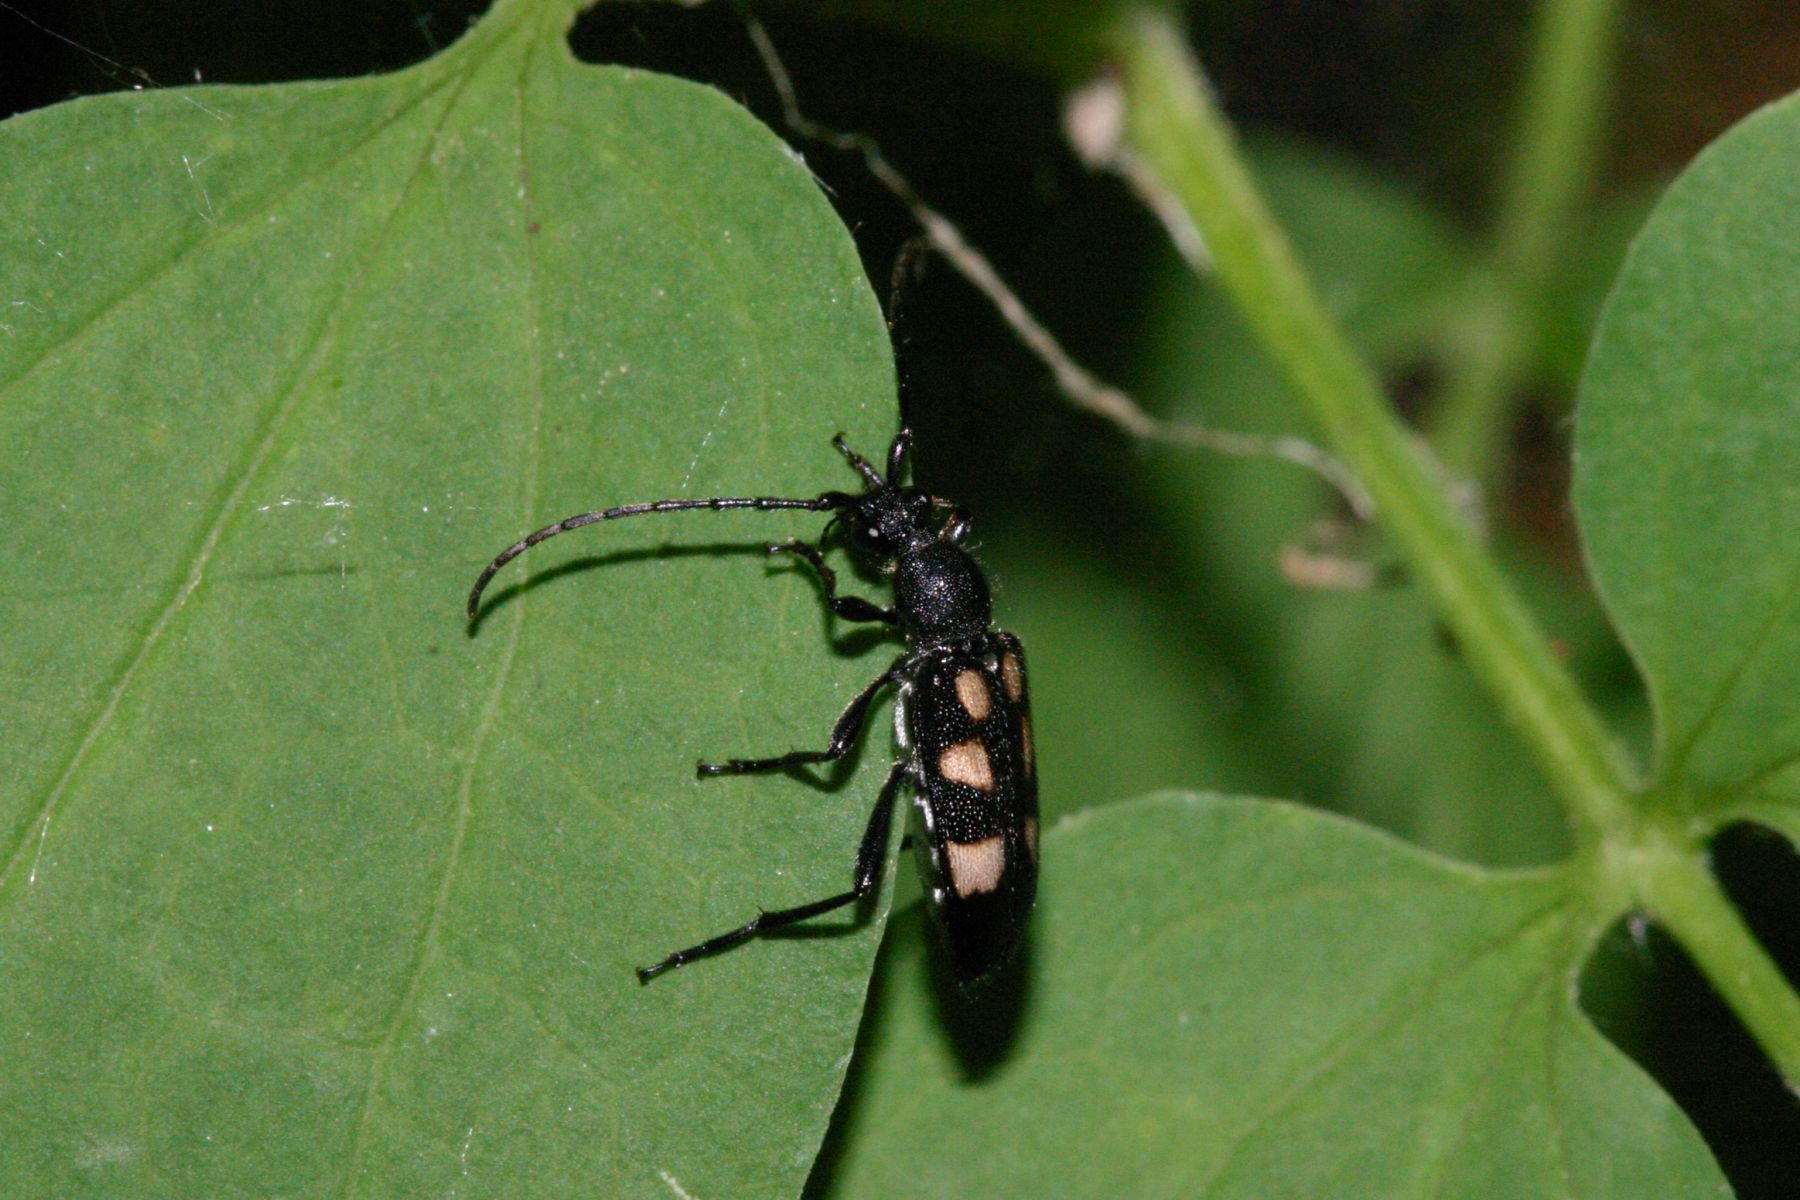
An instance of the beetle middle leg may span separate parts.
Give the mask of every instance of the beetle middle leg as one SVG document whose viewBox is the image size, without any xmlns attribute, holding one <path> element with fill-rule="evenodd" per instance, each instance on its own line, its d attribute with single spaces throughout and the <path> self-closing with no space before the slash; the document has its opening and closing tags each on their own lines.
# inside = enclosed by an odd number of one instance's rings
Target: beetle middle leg
<svg viewBox="0 0 1800 1200">
<path fill-rule="evenodd" d="M 865 725 L 869 708 L 881 689 L 899 678 L 909 656 L 903 655 L 855 696 L 842 712 L 833 727 L 826 749 L 819 751 L 796 750 L 783 755 L 757 759 L 731 759 L 721 763 L 700 762 L 697 767 L 698 774 L 704 776 L 769 772 L 794 766 L 833 761 L 843 757 L 855 743 Z"/>
<path fill-rule="evenodd" d="M 792 538 L 788 542 L 767 545 L 766 552 L 771 556 L 778 554 L 791 554 L 809 563 L 817 574 L 823 587 L 826 606 L 836 615 L 850 621 L 898 624 L 898 616 L 892 609 L 883 608 L 862 597 L 837 595 L 837 574 L 824 562 L 818 547 Z"/>
<path fill-rule="evenodd" d="M 759 912 L 758 916 L 740 927 L 691 947 L 671 954 L 655 964 L 636 970 L 641 983 L 647 983 L 656 976 L 692 961 L 730 948 L 769 931 L 791 925 L 856 902 L 874 890 L 885 858 L 895 800 L 901 783 L 908 777 L 909 763 L 902 761 L 894 764 L 883 785 L 860 843 L 855 862 L 852 889 L 834 896 L 786 909 Z"/>
</svg>

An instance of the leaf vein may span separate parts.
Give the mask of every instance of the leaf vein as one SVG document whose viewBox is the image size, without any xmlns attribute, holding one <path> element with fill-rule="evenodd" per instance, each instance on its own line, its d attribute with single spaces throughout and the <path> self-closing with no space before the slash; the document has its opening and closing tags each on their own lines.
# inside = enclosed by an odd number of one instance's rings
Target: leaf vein
<svg viewBox="0 0 1800 1200">
<path fill-rule="evenodd" d="M 1722 716 L 1730 699 L 1748 674 L 1759 653 L 1774 637 L 1784 618 L 1800 600 L 1800 558 L 1790 566 L 1790 576 L 1784 592 L 1771 607 L 1769 614 L 1725 677 L 1704 713 L 1668 757 L 1663 776 L 1672 782 L 1679 782 L 1685 774 L 1688 761 L 1701 741 Z M 1790 749 L 1779 752 L 1774 759 L 1774 766 L 1756 769 L 1746 773 L 1744 786 L 1751 786 L 1772 771 L 1779 770 L 1784 758 L 1790 758 L 1800 750 Z"/>
<path fill-rule="evenodd" d="M 1462 1107 L 1462 1117 L 1456 1138 L 1446 1147 L 1432 1173 L 1427 1195 L 1434 1198 L 1441 1197 L 1452 1164 L 1458 1151 L 1465 1145 L 1474 1129 L 1476 1116 L 1485 1100 L 1501 1065 L 1510 1035 L 1530 1002 L 1538 996 L 1545 985 L 1558 976 L 1558 971 L 1550 970 L 1535 980 L 1528 981 L 1500 1026 L 1487 1060 Z"/>
<path fill-rule="evenodd" d="M 383 1038 L 373 1052 L 353 1142 L 345 1170 L 343 1195 L 350 1200 L 358 1190 L 373 1128 L 376 1105 L 385 1076 L 408 1016 L 415 1014 L 429 968 L 437 957 L 442 929 L 461 861 L 471 815 L 473 786 L 482 751 L 494 727 L 516 655 L 527 601 L 521 597 L 494 672 L 494 679 L 473 736 L 459 784 L 452 833 L 430 913 L 421 932 L 407 978 Z M 527 277 L 525 292 L 528 376 L 532 407 L 530 449 L 523 473 L 527 509 L 531 506 L 537 488 L 543 403 L 541 343 L 538 306 L 539 266 L 531 233 L 532 185 L 526 162 L 525 82 L 538 47 L 534 40 L 522 56 L 514 88 L 520 186 L 519 227 L 525 250 Z M 422 150 L 414 179 L 422 171 L 444 122 L 440 121 Z M 479 73 L 473 65 L 463 79 L 463 87 Z M 445 121 L 459 98 L 462 87 L 446 108 Z"/>
<path fill-rule="evenodd" d="M 1547 1019 L 1544 1025 L 1543 1065 L 1546 1091 L 1550 1097 L 1549 1118 L 1551 1147 L 1559 1172 L 1564 1200 L 1576 1200 L 1576 1193 L 1573 1185 L 1566 1137 L 1564 1133 L 1561 1108 L 1557 1100 L 1557 1081 L 1552 1040 L 1556 1022 Z"/>
<path fill-rule="evenodd" d="M 1532 927 L 1557 915 L 1566 905 L 1568 897 L 1559 894 L 1548 903 L 1527 913 L 1522 919 L 1464 957 L 1447 964 L 1398 1003 L 1376 1010 L 1365 1020 L 1346 1030 L 1308 1063 L 1271 1102 L 1246 1121 L 1196 1187 L 1178 1189 L 1183 1193 L 1205 1195 L 1217 1183 L 1253 1136 L 1304 1096 L 1311 1086 L 1337 1069 L 1370 1039 L 1377 1037 L 1426 1007 L 1446 985 L 1483 960 L 1524 935 Z"/>
</svg>

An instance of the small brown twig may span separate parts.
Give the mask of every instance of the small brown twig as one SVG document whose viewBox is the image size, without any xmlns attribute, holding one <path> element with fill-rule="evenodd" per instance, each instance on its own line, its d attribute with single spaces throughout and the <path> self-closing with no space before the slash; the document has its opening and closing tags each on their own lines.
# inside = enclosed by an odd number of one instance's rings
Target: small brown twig
<svg viewBox="0 0 1800 1200">
<path fill-rule="evenodd" d="M 1130 436 L 1172 445 L 1205 449 L 1240 458 L 1275 458 L 1294 463 L 1322 477 L 1339 492 L 1355 516 L 1366 521 L 1373 516 L 1373 503 L 1349 469 L 1312 442 L 1293 436 L 1262 436 L 1161 419 L 1147 412 L 1125 391 L 1101 379 L 1076 361 L 1000 276 L 989 260 L 964 237 L 955 224 L 923 200 L 905 177 L 888 162 L 873 139 L 863 134 L 842 132 L 817 123 L 801 112 L 792 82 L 767 32 L 753 15 L 745 13 L 746 28 L 777 93 L 786 124 L 799 135 L 863 157 L 871 174 L 906 207 L 931 244 L 988 300 L 1022 343 L 1046 366 L 1061 393 L 1076 406 L 1108 420 Z M 1185 241 L 1172 230 L 1177 246 L 1191 259 L 1205 254 L 1196 237 Z"/>
</svg>

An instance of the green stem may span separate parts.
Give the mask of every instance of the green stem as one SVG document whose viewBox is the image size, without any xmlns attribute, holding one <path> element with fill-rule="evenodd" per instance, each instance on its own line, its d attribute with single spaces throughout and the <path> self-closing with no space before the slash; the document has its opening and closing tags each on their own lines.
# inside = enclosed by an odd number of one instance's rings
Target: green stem
<svg viewBox="0 0 1800 1200">
<path fill-rule="evenodd" d="M 1460 476 L 1486 479 L 1501 460 L 1511 396 L 1529 355 L 1530 327 L 1568 238 L 1572 218 L 1592 180 L 1604 120 L 1604 97 L 1608 95 L 1619 0 L 1543 0 L 1539 7 L 1533 60 L 1524 93 L 1517 143 L 1503 188 L 1489 267 L 1476 281 L 1466 314 L 1452 330 L 1445 349 L 1446 376 L 1433 441 L 1447 469 Z"/>
<path fill-rule="evenodd" d="M 1445 375 L 1431 402 L 1429 439 L 1446 471 L 1458 478 L 1474 481 L 1490 497 L 1497 485 L 1506 454 L 1505 442 L 1526 346 L 1524 328 L 1528 306 L 1492 274 L 1483 273 L 1472 279 L 1467 299 L 1449 321 L 1437 353 Z"/>
<path fill-rule="evenodd" d="M 1517 281 L 1541 287 L 1553 266 L 1555 257 L 1566 241 L 1570 219 L 1590 184 L 1603 123 L 1603 99 L 1610 89 L 1611 55 L 1618 8 L 1617 0 L 1546 0 L 1540 6 L 1536 56 L 1527 87 L 1519 148 L 1510 168 L 1496 234 L 1496 264 Z"/>
<path fill-rule="evenodd" d="M 1456 636 L 1469 662 L 1535 752 L 1583 840 L 1632 825 L 1625 797 L 1632 771 L 1530 616 L 1448 501 L 1411 437 L 1390 410 L 1373 376 L 1327 311 L 1252 183 L 1232 137 L 1174 23 L 1158 13 L 1138 13 L 1122 21 L 1116 35 L 1128 110 L 1127 138 L 1132 152 L 1155 173 L 1200 230 L 1213 257 L 1215 274 L 1319 422 L 1331 446 L 1365 485 L 1382 521 Z"/>
<path fill-rule="evenodd" d="M 563 37 L 580 12 L 592 5 L 594 0 L 496 0 L 477 23 L 475 28 L 502 31 L 534 25 L 546 36 Z"/>
<path fill-rule="evenodd" d="M 1660 842 L 1624 867 L 1649 915 L 1673 934 L 1779 1070 L 1790 1089 L 1800 1085 L 1800 1000 L 1781 972 L 1747 928 L 1707 866 L 1703 850 Z"/>
</svg>

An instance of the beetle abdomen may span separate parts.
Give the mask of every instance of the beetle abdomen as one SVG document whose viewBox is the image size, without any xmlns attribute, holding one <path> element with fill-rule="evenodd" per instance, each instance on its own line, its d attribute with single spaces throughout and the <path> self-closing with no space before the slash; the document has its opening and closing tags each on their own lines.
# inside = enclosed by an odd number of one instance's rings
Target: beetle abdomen
<svg viewBox="0 0 1800 1200">
<path fill-rule="evenodd" d="M 998 631 L 926 653 L 918 663 L 907 705 L 906 721 L 921 783 L 918 802 L 925 824 L 923 863 L 931 907 L 945 937 L 954 976 L 965 986 L 992 974 L 1016 953 L 1035 895 L 1038 819 L 1034 752 L 1022 649 L 1014 636 Z"/>
</svg>

